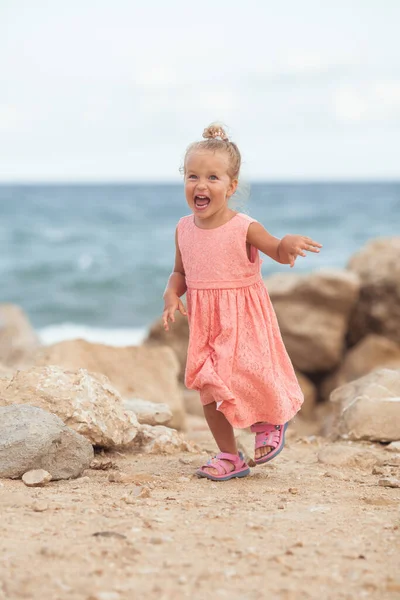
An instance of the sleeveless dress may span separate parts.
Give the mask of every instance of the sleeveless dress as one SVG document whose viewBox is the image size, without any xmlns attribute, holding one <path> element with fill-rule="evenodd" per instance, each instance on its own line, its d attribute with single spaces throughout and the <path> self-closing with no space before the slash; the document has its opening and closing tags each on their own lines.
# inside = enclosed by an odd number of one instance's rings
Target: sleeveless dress
<svg viewBox="0 0 400 600">
<path fill-rule="evenodd" d="M 187 310 L 190 334 L 185 379 L 186 386 L 191 389 L 199 390 L 203 405 L 214 402 L 234 428 L 245 428 L 257 422 L 283 424 L 290 420 L 299 410 L 303 401 L 303 396 L 281 336 L 276 316 L 261 275 L 261 263 L 258 250 L 252 246 L 249 260 L 246 247 L 247 228 L 254 220 L 244 214 L 236 213 L 230 221 L 214 229 L 200 229 L 195 224 L 193 215 L 183 217 L 178 224 L 178 243 L 185 271 L 187 290 Z"/>
</svg>

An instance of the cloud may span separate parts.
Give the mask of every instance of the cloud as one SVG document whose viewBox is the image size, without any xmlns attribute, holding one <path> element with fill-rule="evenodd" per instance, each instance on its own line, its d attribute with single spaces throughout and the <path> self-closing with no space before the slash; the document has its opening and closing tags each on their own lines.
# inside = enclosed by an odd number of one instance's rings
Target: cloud
<svg viewBox="0 0 400 600">
<path fill-rule="evenodd" d="M 400 125 L 400 80 L 384 81 L 378 81 L 355 85 L 348 84 L 340 86 L 336 91 L 334 95 L 334 109 L 335 115 L 338 121 L 346 125 L 351 124 L 362 125 L 382 124 L 393 125 Z"/>
</svg>

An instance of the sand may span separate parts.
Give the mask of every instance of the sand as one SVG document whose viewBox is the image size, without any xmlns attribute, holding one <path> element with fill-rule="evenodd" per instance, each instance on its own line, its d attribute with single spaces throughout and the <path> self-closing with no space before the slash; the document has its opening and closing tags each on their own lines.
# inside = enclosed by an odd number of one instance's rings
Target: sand
<svg viewBox="0 0 400 600">
<path fill-rule="evenodd" d="M 60 600 L 189 599 L 292 600 L 315 599 L 332 600 L 369 598 L 390 600 L 400 598 L 400 489 L 383 487 L 378 483 L 390 468 L 384 467 L 374 474 L 368 461 L 360 467 L 326 465 L 318 461 L 318 452 L 329 443 L 320 437 L 301 437 L 292 430 L 283 453 L 271 464 L 254 468 L 250 477 L 217 484 L 192 475 L 206 457 L 204 453 L 184 453 L 171 456 L 157 456 L 110 452 L 96 458 L 111 470 L 87 470 L 82 478 L 71 481 L 51 482 L 42 488 L 28 488 L 20 481 L 2 480 L 0 486 L 0 599 Z M 197 431 L 197 440 L 204 450 L 213 445 L 207 435 Z M 383 447 L 373 446 L 380 458 L 390 455 Z M 361 445 L 368 455 L 370 445 Z"/>
</svg>

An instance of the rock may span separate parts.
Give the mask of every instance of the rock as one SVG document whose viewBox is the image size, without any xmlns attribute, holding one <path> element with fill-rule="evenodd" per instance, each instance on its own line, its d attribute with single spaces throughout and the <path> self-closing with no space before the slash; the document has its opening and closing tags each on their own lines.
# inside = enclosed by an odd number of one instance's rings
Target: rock
<svg viewBox="0 0 400 600">
<path fill-rule="evenodd" d="M 311 373 L 333 369 L 338 365 L 342 357 L 349 318 L 358 297 L 360 284 L 357 276 L 350 272 L 326 269 L 307 275 L 285 274 L 277 274 L 270 277 L 265 282 L 275 310 L 284 342 L 295 368 L 301 371 Z"/>
<path fill-rule="evenodd" d="M 130 412 L 124 411 L 121 398 L 117 391 L 111 386 L 109 380 L 104 375 L 90 375 L 84 368 L 76 371 L 67 371 L 55 366 L 38 367 L 16 373 L 0 397 L 0 405 L 21 404 L 27 404 L 38 407 L 53 413 L 60 417 L 64 423 L 85 437 L 94 445 L 109 447 L 121 446 L 130 444 L 137 434 L 139 425 L 134 414 Z"/>
<path fill-rule="evenodd" d="M 170 331 L 166 332 L 163 326 L 163 322 L 161 318 L 156 321 L 151 328 L 148 337 L 145 342 L 146 345 L 155 346 L 168 346 L 173 349 L 178 359 L 180 367 L 179 377 L 181 382 L 183 382 L 185 373 L 189 336 L 188 318 L 177 312 L 175 315 L 176 321 L 170 325 Z"/>
<path fill-rule="evenodd" d="M 388 477 L 386 478 L 381 479 L 378 481 L 378 485 L 384 487 L 396 488 L 400 488 L 400 480 L 393 477 Z"/>
<path fill-rule="evenodd" d="M 16 405 L 5 407 L 0 407 L 0 477 L 18 478 L 28 471 L 39 469 L 43 469 L 49 472 L 53 480 L 75 478 L 79 476 L 90 464 L 93 457 L 93 449 L 91 444 L 83 437 L 68 427 L 55 415 L 34 406 Z"/>
<path fill-rule="evenodd" d="M 326 446 L 321 449 L 318 454 L 318 460 L 320 463 L 338 467 L 346 467 L 359 468 L 363 470 L 369 470 L 377 464 L 379 457 L 373 450 L 367 449 L 363 446 L 359 447 L 334 443 Z"/>
<path fill-rule="evenodd" d="M 129 493 L 124 495 L 121 499 L 128 504 L 135 504 L 138 499 L 142 499 L 149 498 L 151 495 L 150 489 L 143 486 L 139 486 L 135 485 Z"/>
<path fill-rule="evenodd" d="M 36 500 L 32 505 L 32 510 L 35 512 L 43 512 L 47 510 L 48 510 L 49 506 L 48 503 L 42 500 Z"/>
<path fill-rule="evenodd" d="M 317 390 L 316 386 L 312 383 L 310 379 L 303 374 L 297 371 L 296 376 L 304 396 L 304 401 L 298 414 L 307 419 L 311 419 L 315 416 L 315 412 L 317 400 Z"/>
<path fill-rule="evenodd" d="M 391 452 L 399 452 L 400 454 L 400 441 L 396 441 L 389 444 L 385 447 L 385 450 Z"/>
<path fill-rule="evenodd" d="M 101 591 L 90 595 L 87 599 L 88 600 L 120 600 L 121 597 L 119 593 L 115 591 Z"/>
<path fill-rule="evenodd" d="M 40 345 L 39 339 L 32 327 L 27 317 L 23 311 L 19 306 L 11 304 L 0 304 L 0 362 L 7 366 L 20 366 L 30 364 L 34 353 Z"/>
<path fill-rule="evenodd" d="M 30 487 L 36 487 L 43 486 L 50 481 L 51 481 L 52 477 L 50 473 L 42 468 L 37 470 L 30 470 L 23 474 L 22 479 L 24 484 Z"/>
<path fill-rule="evenodd" d="M 371 334 L 364 338 L 355 346 L 348 351 L 341 365 L 338 370 L 324 381 L 321 387 L 321 394 L 323 398 L 328 399 L 331 392 L 335 389 L 349 382 L 366 375 L 376 369 L 381 367 L 400 369 L 400 345 L 386 338 L 373 334 Z"/>
<path fill-rule="evenodd" d="M 147 400 L 144 400 L 137 398 L 124 400 L 123 405 L 125 410 L 134 412 L 140 424 L 155 425 L 166 425 L 171 422 L 173 416 L 170 407 L 165 404 L 151 402 Z"/>
<path fill-rule="evenodd" d="M 5 389 L 7 388 L 9 384 L 10 378 L 2 378 L 4 377 L 0 378 L 0 397 Z"/>
<path fill-rule="evenodd" d="M 399 260 L 400 246 L 400 236 L 390 238 L 379 238 L 371 241 L 350 259 L 348 266 L 349 271 L 358 275 L 361 281 L 360 297 L 355 307 L 349 327 L 349 336 L 351 343 L 355 343 L 369 333 L 376 333 L 384 336 L 400 344 L 400 264 Z"/>
<path fill-rule="evenodd" d="M 169 347 L 112 347 L 101 344 L 95 344 L 81 340 L 75 340 L 62 342 L 42 349 L 36 355 L 35 362 L 36 366 L 57 365 L 66 369 L 76 370 L 82 368 L 91 373 L 100 373 L 106 376 L 112 384 L 124 398 L 138 397 L 152 402 L 167 404 L 172 410 L 173 418 L 170 424 L 175 428 L 183 428 L 185 419 L 182 395 L 179 389 L 178 382 L 179 365 L 175 353 Z"/>
<path fill-rule="evenodd" d="M 139 448 L 141 452 L 152 454 L 171 454 L 184 451 L 192 452 L 196 452 L 197 450 L 194 444 L 185 440 L 182 435 L 175 430 L 164 426 L 154 426 L 142 425 L 139 433 L 135 441 L 135 445 Z"/>
<path fill-rule="evenodd" d="M 336 418 L 334 424 L 334 432 L 341 437 L 356 440 L 367 440 L 385 442 L 400 440 L 400 370 L 381 369 L 345 385 L 332 392 L 330 399 L 335 407 Z"/>
<path fill-rule="evenodd" d="M 103 470 L 116 469 L 118 468 L 116 463 L 110 459 L 108 458 L 94 458 L 94 459 L 90 464 L 90 469 L 95 470 Z"/>
</svg>

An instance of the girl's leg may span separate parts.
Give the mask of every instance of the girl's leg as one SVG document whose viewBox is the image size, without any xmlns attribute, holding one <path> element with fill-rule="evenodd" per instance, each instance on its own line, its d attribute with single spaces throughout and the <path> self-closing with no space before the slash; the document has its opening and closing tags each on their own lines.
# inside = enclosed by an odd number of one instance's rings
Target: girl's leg
<svg viewBox="0 0 400 600">
<path fill-rule="evenodd" d="M 212 402 L 203 406 L 204 414 L 212 434 L 220 451 L 233 454 L 237 454 L 238 452 L 233 429 L 231 425 L 220 411 L 217 410 L 216 403 Z M 218 471 L 211 467 L 203 469 L 208 473 L 214 475 L 218 475 Z M 229 471 L 234 470 L 234 465 L 228 461 L 223 461 Z"/>
</svg>

